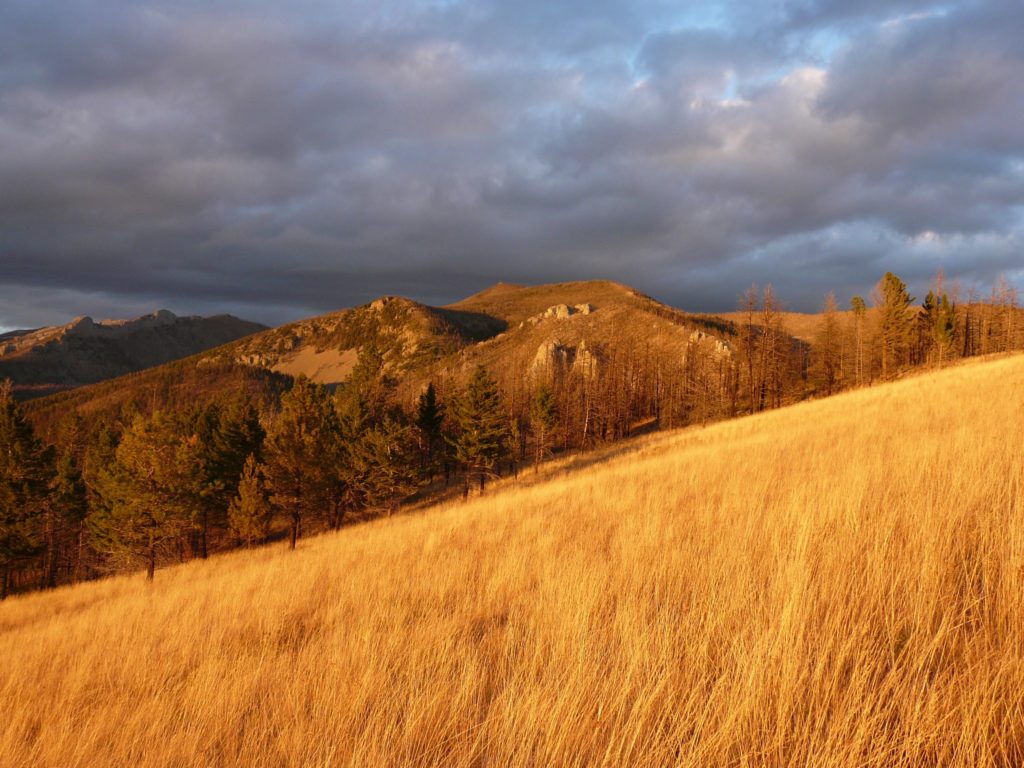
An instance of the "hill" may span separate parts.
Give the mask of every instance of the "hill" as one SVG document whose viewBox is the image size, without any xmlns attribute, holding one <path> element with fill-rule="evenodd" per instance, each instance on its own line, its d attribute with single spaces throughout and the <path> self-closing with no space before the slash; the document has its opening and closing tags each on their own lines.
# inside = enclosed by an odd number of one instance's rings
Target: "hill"
<svg viewBox="0 0 1024 768">
<path fill-rule="evenodd" d="M 581 344 L 596 356 L 601 348 L 634 332 L 646 347 L 678 357 L 694 329 L 709 325 L 622 285 L 603 280 L 534 286 L 522 286 L 502 283 L 447 307 L 431 307 L 400 297 L 382 297 L 367 305 L 297 322 L 264 332 L 217 351 L 212 357 L 294 375 L 303 374 L 320 383 L 335 385 L 345 381 L 361 348 L 372 343 L 382 351 L 390 373 L 406 382 L 410 391 L 418 391 L 428 379 L 460 374 L 471 365 L 481 361 L 499 372 L 513 368 L 529 372 L 530 368 L 512 364 L 555 356 L 570 367 Z M 728 332 L 728 324 L 719 321 L 709 326 L 724 337 Z"/>
<path fill-rule="evenodd" d="M 386 296 L 362 306 L 300 321 L 265 331 L 209 355 L 211 359 L 239 363 L 293 376 L 303 374 L 317 383 L 336 385 L 344 381 L 354 366 L 360 348 L 372 343 L 380 350 L 390 371 L 399 376 L 426 369 L 438 360 L 456 353 L 466 346 L 499 332 L 505 326 L 501 320 L 474 312 L 434 308 L 400 297 Z"/>
<path fill-rule="evenodd" d="M 90 317 L 80 317 L 65 325 L 8 333 L 0 337 L 0 380 L 10 378 L 22 396 L 38 395 L 101 381 L 180 359 L 265 329 L 262 325 L 226 315 L 210 317 L 178 317 L 165 309 L 130 320 L 93 321 Z"/>
<path fill-rule="evenodd" d="M 807 313 L 783 311 L 778 313 L 787 332 L 797 339 L 808 344 L 813 344 L 820 333 L 825 317 L 825 313 Z M 730 312 L 720 314 L 715 316 L 729 323 L 746 323 L 746 314 L 742 312 Z M 840 311 L 835 313 L 838 321 L 846 326 L 852 323 L 852 311 Z"/>
<path fill-rule="evenodd" d="M 495 492 L 466 503 L 381 520 L 303 542 L 293 554 L 277 546 L 169 568 L 149 587 L 137 575 L 11 599 L 0 607 L 0 700 L 17 702 L 0 724 L 0 765 L 637 765 L 1019 765 L 1024 759 L 1024 543 L 1024 413 L 1024 355 L 980 362 L 723 423 L 659 435 L 551 467 L 537 482 L 506 483 Z"/>
<path fill-rule="evenodd" d="M 687 409 L 697 411 L 695 389 L 712 393 L 718 405 L 701 404 L 701 419 L 726 408 L 724 392 L 733 374 L 732 325 L 719 319 L 686 314 L 622 285 L 604 280 L 536 286 L 500 284 L 448 307 L 431 307 L 402 297 L 383 297 L 365 305 L 269 329 L 180 361 L 172 371 L 156 368 L 149 376 L 82 390 L 73 399 L 43 399 L 32 407 L 33 416 L 72 409 L 90 413 L 113 413 L 112 403 L 153 392 L 152 380 L 176 378 L 186 370 L 196 389 L 220 390 L 220 383 L 203 384 L 203 366 L 261 380 L 266 375 L 292 377 L 302 374 L 319 383 L 336 387 L 347 379 L 361 350 L 372 344 L 383 354 L 387 373 L 397 382 L 399 400 L 408 406 L 431 380 L 446 398 L 461 385 L 474 365 L 485 364 L 503 387 L 514 415 L 524 412 L 534 388 L 544 381 L 557 385 L 564 418 L 565 447 L 589 445 L 597 438 L 627 435 L 634 424 L 647 423 L 658 414 L 666 425 L 684 423 Z M 592 414 L 599 399 L 606 405 L 602 414 Z M 707 359 L 715 365 L 697 365 Z M 167 404 L 151 399 L 160 408 Z"/>
<path fill-rule="evenodd" d="M 719 354 L 729 357 L 731 350 L 728 340 L 732 333 L 731 324 L 686 313 L 663 304 L 626 286 L 608 281 L 590 281 L 536 286 L 521 286 L 502 283 L 449 307 L 499 317 L 509 325 L 507 331 L 464 351 L 458 366 L 464 369 L 481 362 L 497 372 L 528 372 L 563 367 L 597 368 L 615 352 L 649 353 L 666 361 L 681 361 L 690 345 L 699 339 L 714 347 Z"/>
</svg>

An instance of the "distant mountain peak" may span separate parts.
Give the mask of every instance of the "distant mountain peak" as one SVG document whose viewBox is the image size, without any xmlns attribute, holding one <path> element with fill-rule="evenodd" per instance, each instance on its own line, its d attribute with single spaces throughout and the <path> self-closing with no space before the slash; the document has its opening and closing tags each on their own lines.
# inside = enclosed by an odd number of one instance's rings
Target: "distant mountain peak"
<svg viewBox="0 0 1024 768">
<path fill-rule="evenodd" d="M 192 355 L 265 329 L 262 325 L 241 320 L 229 315 L 206 318 L 194 316 L 180 317 L 165 308 L 131 319 L 97 321 L 84 314 L 65 324 L 5 335 L 0 342 L 0 379 L 12 378 L 18 391 L 43 393 L 90 383 L 136 371 Z"/>
</svg>

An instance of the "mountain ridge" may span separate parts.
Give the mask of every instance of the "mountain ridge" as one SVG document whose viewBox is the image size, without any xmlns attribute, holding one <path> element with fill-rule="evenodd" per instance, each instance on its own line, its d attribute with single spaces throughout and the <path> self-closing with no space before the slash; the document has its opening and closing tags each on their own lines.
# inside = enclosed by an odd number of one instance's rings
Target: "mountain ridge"
<svg viewBox="0 0 1024 768">
<path fill-rule="evenodd" d="M 0 379 L 10 378 L 21 397 L 41 395 L 95 383 L 177 360 L 263 330 L 267 327 L 226 314 L 210 316 L 179 316 L 164 308 L 135 318 L 96 321 L 86 315 L 77 317 L 65 324 L 28 330 L 8 332 L 0 337 Z"/>
</svg>

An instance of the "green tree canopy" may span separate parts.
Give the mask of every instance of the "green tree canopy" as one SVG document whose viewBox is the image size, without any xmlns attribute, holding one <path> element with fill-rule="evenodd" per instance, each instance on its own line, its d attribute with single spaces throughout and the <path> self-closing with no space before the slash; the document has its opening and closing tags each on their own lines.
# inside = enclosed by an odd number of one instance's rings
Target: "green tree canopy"
<svg viewBox="0 0 1024 768">
<path fill-rule="evenodd" d="M 300 533 L 303 519 L 325 509 L 329 504 L 336 475 L 337 448 L 339 441 L 338 417 L 331 398 L 324 387 L 300 375 L 289 391 L 282 397 L 281 410 L 270 425 L 264 447 L 264 475 L 272 503 L 287 515 L 290 525 L 290 544 L 293 549 Z"/>
<path fill-rule="evenodd" d="M 476 475 L 482 489 L 487 475 L 505 454 L 508 435 L 508 423 L 497 384 L 484 366 L 480 365 L 474 371 L 464 391 L 455 400 L 452 412 L 457 431 L 450 441 L 455 458 L 465 469 L 467 473 Z"/>
<path fill-rule="evenodd" d="M 18 560 L 36 553 L 40 546 L 40 521 L 48 496 L 48 486 L 52 477 L 53 451 L 39 440 L 14 397 L 11 382 L 2 382 L 0 386 L 0 599 L 7 597 L 11 569 Z"/>
</svg>

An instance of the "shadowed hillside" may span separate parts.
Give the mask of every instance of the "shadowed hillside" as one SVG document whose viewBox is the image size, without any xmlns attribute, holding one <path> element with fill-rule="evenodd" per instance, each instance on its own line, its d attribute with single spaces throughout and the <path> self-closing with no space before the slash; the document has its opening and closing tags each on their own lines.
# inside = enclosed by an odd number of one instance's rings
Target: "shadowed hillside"
<svg viewBox="0 0 1024 768">
<path fill-rule="evenodd" d="M 22 395 L 37 395 L 105 380 L 186 357 L 265 329 L 265 326 L 226 315 L 211 317 L 179 317 L 164 309 L 149 315 L 129 320 L 95 322 L 90 317 L 80 317 L 66 325 L 5 334 L 0 339 L 0 380 L 10 378 Z"/>
<path fill-rule="evenodd" d="M 1024 540 L 1023 356 L 985 361 L 712 426 L 662 434 L 583 468 L 518 486 L 511 482 L 469 503 L 379 521 L 306 541 L 294 553 L 275 546 L 169 569 L 148 587 L 138 575 L 11 599 L 0 607 L 0 700 L 20 702 L 0 724 L 0 765 L 564 765 L 1019 765 L 1024 759 Z"/>
</svg>

